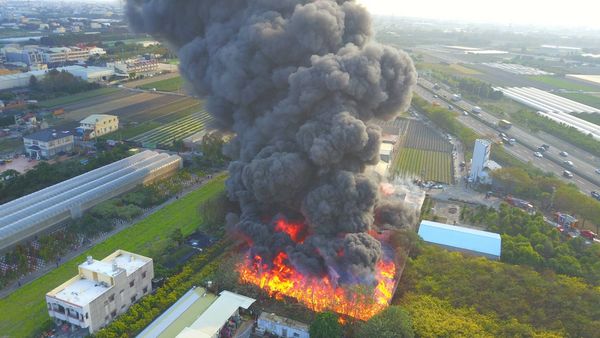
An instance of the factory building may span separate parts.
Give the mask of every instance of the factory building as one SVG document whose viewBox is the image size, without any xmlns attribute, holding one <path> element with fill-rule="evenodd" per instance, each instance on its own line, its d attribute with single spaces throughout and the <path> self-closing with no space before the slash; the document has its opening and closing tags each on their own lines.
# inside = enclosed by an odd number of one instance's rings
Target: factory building
<svg viewBox="0 0 600 338">
<path fill-rule="evenodd" d="M 84 211 L 104 201 L 133 189 L 137 186 L 143 184 L 149 184 L 157 180 L 172 175 L 182 167 L 182 160 L 179 156 L 149 151 L 145 151 L 135 155 L 94 170 L 12 201 L 0 206 L 0 251 L 10 247 L 30 237 L 51 229 L 56 225 L 68 219 L 81 217 Z"/>
<path fill-rule="evenodd" d="M 137 336 L 139 338 L 173 337 L 182 338 L 206 338 L 233 337 L 241 321 L 239 313 L 241 308 L 247 310 L 256 300 L 251 298 L 225 290 L 220 293 L 218 297 L 201 288 L 194 287 L 183 296 Z"/>
<path fill-rule="evenodd" d="M 23 139 L 25 151 L 29 157 L 40 160 L 41 159 L 50 159 L 61 153 L 72 152 L 74 145 L 74 138 L 71 132 L 67 131 L 60 131 L 53 129 L 45 129 L 30 135 L 25 136 Z"/>
<path fill-rule="evenodd" d="M 88 117 L 80 122 L 80 126 L 78 129 L 84 137 L 84 139 L 92 139 L 117 131 L 119 128 L 119 121 L 118 117 L 113 115 L 99 114 L 93 114 Z"/>
<path fill-rule="evenodd" d="M 288 318 L 282 317 L 272 313 L 262 312 L 257 322 L 256 332 L 262 335 L 269 334 L 284 338 L 308 338 L 310 337 L 308 325 Z"/>
<path fill-rule="evenodd" d="M 43 63 L 50 64 L 61 64 L 69 62 L 84 62 L 90 59 L 90 53 L 88 49 L 84 49 L 76 47 L 53 47 L 51 48 L 39 48 L 42 52 L 42 57 Z"/>
<path fill-rule="evenodd" d="M 119 250 L 100 261 L 95 260 L 89 255 L 86 261 L 78 266 L 78 275 L 46 294 L 47 309 L 50 316 L 56 323 L 61 325 L 65 324 L 79 328 L 88 329 L 90 334 L 92 334 L 108 324 L 119 315 L 127 311 L 131 305 L 152 291 L 151 281 L 154 277 L 153 260 L 150 258 L 121 250 Z"/>
<path fill-rule="evenodd" d="M 501 237 L 499 234 L 478 230 L 423 220 L 419 227 L 418 233 L 423 239 L 426 242 L 440 246 L 452 251 L 457 251 L 485 257 L 499 261 L 501 254 Z"/>
<path fill-rule="evenodd" d="M 153 59 L 148 60 L 143 58 L 138 58 L 136 59 L 130 59 L 107 64 L 107 67 L 113 68 L 116 75 L 123 76 L 128 76 L 133 73 L 138 74 L 151 74 L 159 72 L 159 64 L 157 60 Z"/>
<path fill-rule="evenodd" d="M 495 170 L 501 169 L 500 165 L 494 161 L 490 160 L 491 148 L 491 144 L 490 140 L 476 139 L 471 164 L 471 169 L 469 179 L 471 182 L 485 184 L 491 184 L 491 180 L 490 173 Z"/>
<path fill-rule="evenodd" d="M 100 82 L 107 81 L 115 73 L 111 68 L 97 67 L 68 66 L 66 67 L 54 68 L 58 71 L 65 71 L 88 82 Z M 5 90 L 29 86 L 32 75 L 41 81 L 47 75 L 50 70 L 46 69 L 43 70 L 38 70 L 22 73 L 0 76 L 0 90 Z"/>
</svg>

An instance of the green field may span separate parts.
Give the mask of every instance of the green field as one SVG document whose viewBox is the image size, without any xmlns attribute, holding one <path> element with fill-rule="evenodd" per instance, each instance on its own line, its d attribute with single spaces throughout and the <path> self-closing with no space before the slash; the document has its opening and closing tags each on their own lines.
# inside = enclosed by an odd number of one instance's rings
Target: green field
<svg viewBox="0 0 600 338">
<path fill-rule="evenodd" d="M 36 280 L 26 285 L 0 301 L 0 336 L 17 337 L 30 337 L 36 334 L 44 323 L 48 322 L 49 318 L 46 308 L 45 294 L 77 274 L 77 266 L 86 260 L 86 256 L 92 256 L 96 258 L 103 258 L 118 249 L 122 249 L 145 255 L 153 251 L 155 247 L 163 244 L 168 241 L 167 236 L 174 228 L 180 228 L 185 236 L 195 231 L 201 221 L 201 217 L 197 212 L 198 205 L 217 194 L 224 189 L 225 176 L 215 179 L 206 185 L 151 215 L 145 219 L 98 244 L 80 255 Z"/>
<path fill-rule="evenodd" d="M 108 139 L 115 138 L 115 137 L 121 140 L 128 139 L 144 133 L 161 126 L 160 122 L 151 121 L 147 121 L 149 122 L 144 122 L 136 126 L 132 127 L 127 127 L 120 129 L 116 132 L 107 135 Z"/>
<path fill-rule="evenodd" d="M 580 83 L 563 78 L 558 77 L 554 76 L 544 75 L 546 76 L 529 76 L 530 79 L 559 89 L 562 89 L 576 91 L 599 91 L 600 87 L 596 87 Z"/>
<path fill-rule="evenodd" d="M 162 80 L 146 84 L 138 87 L 145 90 L 150 90 L 154 88 L 158 91 L 169 92 L 175 92 L 181 90 L 184 82 L 183 78 L 179 77 L 169 78 L 171 79 Z"/>
<path fill-rule="evenodd" d="M 400 176 L 409 177 L 419 177 L 424 180 L 439 182 L 450 184 L 452 183 L 452 159 L 451 154 L 444 152 L 432 151 L 408 148 L 405 148 L 400 150 L 394 161 L 393 169 L 393 173 Z"/>
<path fill-rule="evenodd" d="M 567 98 L 580 103 L 594 107 L 600 109 L 600 96 L 593 95 L 589 94 L 577 93 L 559 93 L 560 96 Z"/>
<path fill-rule="evenodd" d="M 23 146 L 23 142 L 21 138 L 14 138 L 12 139 L 4 139 L 0 140 L 0 153 L 5 152 L 12 152 L 18 150 L 22 150 Z"/>
<path fill-rule="evenodd" d="M 72 95 L 70 95 L 49 100 L 40 102 L 38 105 L 44 108 L 49 108 L 56 107 L 73 103 L 87 99 L 99 96 L 107 95 L 118 91 L 120 89 L 109 87 L 107 87 Z"/>
</svg>

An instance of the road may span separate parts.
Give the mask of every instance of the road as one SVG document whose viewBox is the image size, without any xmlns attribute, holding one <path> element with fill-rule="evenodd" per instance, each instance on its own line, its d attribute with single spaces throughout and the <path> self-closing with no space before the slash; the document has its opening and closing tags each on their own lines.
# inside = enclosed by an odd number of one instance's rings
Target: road
<svg viewBox="0 0 600 338">
<path fill-rule="evenodd" d="M 559 151 L 555 140 L 543 140 L 525 131 L 513 126 L 507 134 L 519 141 L 513 146 L 504 146 L 506 151 L 520 160 L 524 162 L 530 162 L 535 166 L 545 171 L 554 173 L 566 182 L 573 183 L 582 191 L 589 195 L 591 191 L 600 191 L 599 177 L 595 177 L 594 167 L 582 159 L 571 156 L 569 158 L 575 165 L 574 169 L 568 168 L 576 175 L 571 179 L 566 178 L 561 175 L 565 167 L 556 163 L 562 163 L 563 158 L 557 155 Z M 458 120 L 465 125 L 483 136 L 490 138 L 497 138 L 498 132 L 493 126 L 499 120 L 487 112 L 483 112 L 477 118 L 470 114 L 467 116 L 461 114 Z M 419 85 L 414 91 L 429 102 L 437 102 L 442 105 L 447 105 L 448 103 L 434 97 L 433 89 L 433 84 L 423 79 L 419 79 Z M 544 143 L 549 144 L 551 148 L 546 157 L 541 159 L 533 156 L 533 150 Z M 466 111 L 471 111 L 473 106 L 464 100 L 452 105 L 457 106 Z M 443 89 L 434 92 L 439 96 L 451 97 L 451 93 Z M 591 180 L 588 176 L 592 176 L 595 180 Z M 582 177 L 581 172 L 587 177 Z"/>
<path fill-rule="evenodd" d="M 544 153 L 544 156 L 565 169 L 569 170 L 580 176 L 585 180 L 592 183 L 600 188 L 600 175 L 594 172 L 598 167 L 597 159 L 591 154 L 584 151 L 553 136 L 544 133 L 540 133 L 536 135 L 517 126 L 513 126 L 509 131 L 505 131 L 509 136 L 515 138 L 520 143 L 528 148 L 532 152 L 536 151 L 539 146 L 545 143 L 551 146 L 550 150 Z M 499 119 L 491 114 L 484 111 L 476 117 L 489 125 L 497 125 Z M 462 100 L 453 104 L 466 111 L 470 112 L 474 106 L 466 101 Z M 440 95 L 450 98 L 452 93 L 443 88 L 438 91 Z M 432 90 L 433 84 L 423 79 L 421 79 L 423 86 Z M 560 151 L 567 151 L 570 155 L 566 158 L 559 155 Z M 570 167 L 562 163 L 566 160 L 572 161 L 574 166 Z M 538 160 L 532 156 L 529 156 L 535 160 Z M 562 173 L 562 170 L 557 173 Z"/>
</svg>

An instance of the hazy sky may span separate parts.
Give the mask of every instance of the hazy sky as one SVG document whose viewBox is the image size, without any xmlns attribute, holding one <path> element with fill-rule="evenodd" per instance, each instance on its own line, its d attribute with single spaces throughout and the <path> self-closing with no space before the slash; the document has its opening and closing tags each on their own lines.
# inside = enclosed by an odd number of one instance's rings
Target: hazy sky
<svg viewBox="0 0 600 338">
<path fill-rule="evenodd" d="M 494 0 L 415 0 L 357 0 L 368 8 L 372 13 L 403 16 L 466 20 L 483 22 L 526 23 L 550 25 L 586 26 L 600 28 L 600 0 Z"/>
</svg>

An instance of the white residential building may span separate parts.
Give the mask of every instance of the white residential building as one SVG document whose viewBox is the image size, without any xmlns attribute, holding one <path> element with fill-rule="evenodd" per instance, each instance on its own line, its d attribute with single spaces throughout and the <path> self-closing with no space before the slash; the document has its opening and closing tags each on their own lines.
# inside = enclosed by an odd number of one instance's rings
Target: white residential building
<svg viewBox="0 0 600 338">
<path fill-rule="evenodd" d="M 478 183 L 487 184 L 491 183 L 490 172 L 501 169 L 500 165 L 490 159 L 491 147 L 491 141 L 482 139 L 476 139 L 471 165 L 471 169 L 469 178 L 471 182 Z"/>
<path fill-rule="evenodd" d="M 82 131 L 85 138 L 93 139 L 107 134 L 119 130 L 119 120 L 117 116 L 102 114 L 93 114 L 88 117 L 80 122 L 80 128 Z"/>
<path fill-rule="evenodd" d="M 91 256 L 82 264 L 78 268 L 78 275 L 46 294 L 47 307 L 50 316 L 59 324 L 67 324 L 86 329 L 92 334 L 108 324 L 119 315 L 127 311 L 129 307 L 145 295 L 151 292 L 151 281 L 154 277 L 153 262 L 151 258 L 146 257 L 121 250 L 118 250 L 101 261 L 94 260 Z"/>
<path fill-rule="evenodd" d="M 74 138 L 71 132 L 67 131 L 59 131 L 51 129 L 45 129 L 30 135 L 24 136 L 23 140 L 26 153 L 32 158 L 41 159 L 49 159 L 57 155 L 62 152 L 69 152 L 73 150 L 74 144 Z"/>
</svg>

